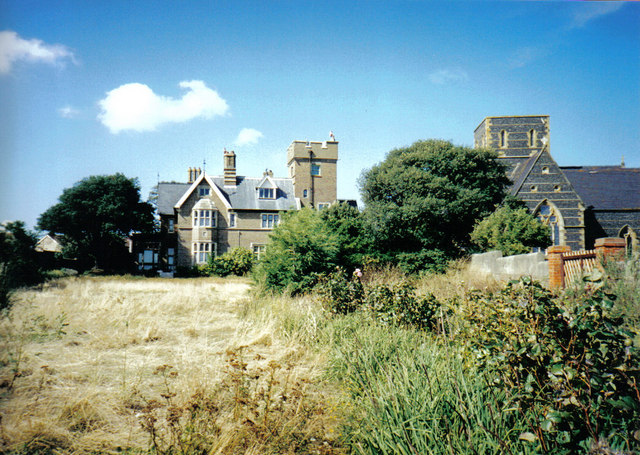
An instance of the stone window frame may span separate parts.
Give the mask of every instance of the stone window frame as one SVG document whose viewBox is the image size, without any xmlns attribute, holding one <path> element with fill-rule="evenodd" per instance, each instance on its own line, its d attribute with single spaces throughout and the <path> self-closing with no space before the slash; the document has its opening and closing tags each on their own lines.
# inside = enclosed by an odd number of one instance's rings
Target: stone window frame
<svg viewBox="0 0 640 455">
<path fill-rule="evenodd" d="M 310 175 L 318 177 L 322 175 L 321 172 L 321 165 L 316 163 L 313 163 L 311 164 Z"/>
<path fill-rule="evenodd" d="M 209 240 L 210 241 L 204 241 L 192 242 L 192 260 L 195 265 L 206 264 L 208 261 L 210 256 L 213 255 L 214 258 L 217 254 L 217 244 L 216 244 Z"/>
<path fill-rule="evenodd" d="M 279 224 L 280 218 L 278 213 L 261 213 L 261 229 L 272 229 Z"/>
<path fill-rule="evenodd" d="M 192 224 L 194 228 L 215 228 L 217 224 L 217 215 L 216 210 L 208 209 L 194 209 L 192 212 Z"/>
<path fill-rule="evenodd" d="M 550 226 L 551 230 L 551 235 L 552 245 L 564 245 L 566 236 L 563 216 L 555 204 L 547 199 L 545 199 L 539 203 L 533 212 L 534 216 L 540 220 L 544 224 Z"/>
<path fill-rule="evenodd" d="M 255 256 L 256 260 L 260 260 L 261 255 L 265 254 L 266 250 L 266 244 L 264 243 L 250 243 L 252 254 Z"/>
</svg>

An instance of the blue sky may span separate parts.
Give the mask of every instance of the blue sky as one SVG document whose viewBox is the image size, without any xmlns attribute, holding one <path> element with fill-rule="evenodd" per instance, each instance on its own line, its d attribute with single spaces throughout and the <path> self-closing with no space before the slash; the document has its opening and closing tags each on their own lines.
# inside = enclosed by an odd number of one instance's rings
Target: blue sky
<svg viewBox="0 0 640 455">
<path fill-rule="evenodd" d="M 257 175 L 269 167 L 278 176 L 286 176 L 286 149 L 292 140 L 326 140 L 332 130 L 340 144 L 338 196 L 358 199 L 357 180 L 363 170 L 382 160 L 388 151 L 420 139 L 440 138 L 471 147 L 475 128 L 485 116 L 550 114 L 551 152 L 560 165 L 618 165 L 623 155 L 628 167 L 640 167 L 640 3 L 624 2 L 412 1 L 322 1 L 110 2 L 0 0 L 0 221 L 21 219 L 32 228 L 40 214 L 56 202 L 63 190 L 88 175 L 120 173 L 139 179 L 144 199 L 156 181 L 186 181 L 188 167 L 206 165 L 207 173 L 222 174 L 222 149 L 236 150 L 239 175 Z"/>
</svg>

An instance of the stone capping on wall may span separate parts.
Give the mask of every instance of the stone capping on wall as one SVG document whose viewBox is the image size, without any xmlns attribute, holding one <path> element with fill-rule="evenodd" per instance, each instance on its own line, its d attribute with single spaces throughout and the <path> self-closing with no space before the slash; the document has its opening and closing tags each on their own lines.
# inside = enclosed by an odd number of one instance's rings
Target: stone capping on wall
<svg viewBox="0 0 640 455">
<path fill-rule="evenodd" d="M 583 272 L 597 264 L 602 264 L 609 260 L 620 260 L 624 258 L 625 250 L 625 240 L 621 238 L 603 238 L 595 240 L 595 250 L 572 252 L 570 246 L 562 245 L 549 247 L 546 253 L 533 253 L 503 257 L 501 251 L 494 251 L 472 255 L 469 270 L 473 272 L 492 276 L 499 280 L 510 279 L 517 279 L 523 276 L 529 276 L 534 279 L 548 284 L 551 289 L 556 290 L 564 288 L 569 278 Z"/>
<path fill-rule="evenodd" d="M 490 275 L 499 280 L 504 280 L 517 279 L 523 276 L 529 276 L 538 281 L 547 283 L 549 269 L 546 262 L 545 254 L 540 252 L 503 257 L 502 252 L 498 251 L 492 251 L 487 253 L 475 254 L 472 255 L 469 270 L 475 273 Z"/>
</svg>

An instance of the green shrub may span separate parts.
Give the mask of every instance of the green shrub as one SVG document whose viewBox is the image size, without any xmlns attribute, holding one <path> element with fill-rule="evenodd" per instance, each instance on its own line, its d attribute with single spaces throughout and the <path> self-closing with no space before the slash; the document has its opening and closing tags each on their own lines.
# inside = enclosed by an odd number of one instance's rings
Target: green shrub
<svg viewBox="0 0 640 455">
<path fill-rule="evenodd" d="M 357 268 L 350 280 L 345 270 L 338 266 L 333 272 L 321 278 L 315 290 L 324 306 L 334 313 L 345 314 L 350 313 L 356 310 L 362 305 L 364 297 L 364 288 L 360 280 L 360 272 Z"/>
<path fill-rule="evenodd" d="M 339 249 L 339 238 L 320 217 L 319 212 L 308 208 L 304 208 L 299 211 L 282 214 L 281 223 L 270 233 L 270 241 L 263 255 L 254 272 L 254 277 L 259 284 L 270 291 L 285 292 L 294 295 L 308 292 L 316 285 L 321 275 L 330 271 L 337 265 L 337 256 Z"/>
<path fill-rule="evenodd" d="M 211 275 L 221 276 L 222 277 L 230 275 L 244 276 L 251 271 L 254 263 L 254 257 L 251 251 L 245 248 L 239 247 L 231 250 L 223 255 L 215 257 L 212 256 L 209 258 L 207 272 Z"/>
<path fill-rule="evenodd" d="M 441 305 L 431 293 L 424 296 L 416 296 L 415 286 L 405 281 L 393 285 L 376 284 L 366 289 L 365 305 L 368 311 L 372 312 L 380 321 L 397 325 L 407 325 L 422 329 L 435 329 L 437 315 Z"/>
<path fill-rule="evenodd" d="M 574 453 L 586 451 L 591 444 L 604 440 L 613 448 L 628 450 L 640 448 L 638 437 L 640 426 L 640 354 L 621 318 L 613 315 L 614 298 L 596 287 L 590 297 L 573 308 L 565 308 L 561 299 L 555 299 L 551 293 L 529 279 L 508 284 L 503 290 L 495 294 L 471 293 L 463 306 L 461 316 L 468 323 L 463 335 L 482 369 L 495 374 L 495 386 L 508 392 L 515 405 L 529 422 L 530 430 L 525 437 L 538 445 L 537 450 L 556 453 Z"/>
</svg>

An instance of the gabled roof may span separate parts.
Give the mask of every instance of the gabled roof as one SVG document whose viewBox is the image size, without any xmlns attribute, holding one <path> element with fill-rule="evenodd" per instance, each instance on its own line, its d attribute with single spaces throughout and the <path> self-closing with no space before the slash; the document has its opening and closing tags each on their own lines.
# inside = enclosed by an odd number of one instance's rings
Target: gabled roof
<svg viewBox="0 0 640 455">
<path fill-rule="evenodd" d="M 544 148 L 530 157 L 525 161 L 518 164 L 514 170 L 512 175 L 513 179 L 513 184 L 511 188 L 511 195 L 515 196 L 520 190 L 534 166 L 542 154 Z"/>
<path fill-rule="evenodd" d="M 640 168 L 626 168 L 618 166 L 577 166 L 575 167 L 562 167 L 561 169 L 583 201 L 586 206 L 590 206 L 597 210 L 640 209 Z"/>
<path fill-rule="evenodd" d="M 165 182 L 158 183 L 158 189 L 157 210 L 160 215 L 174 215 L 174 207 L 176 203 L 189 188 L 190 184 L 185 183 Z"/>
<path fill-rule="evenodd" d="M 189 188 L 182 196 L 175 205 L 174 208 L 179 209 L 198 186 L 204 181 L 208 183 L 214 193 L 218 196 L 225 206 L 227 208 L 232 208 L 228 201 L 225 194 L 223 194 L 221 190 L 205 172 L 202 172 Z M 224 182 L 222 179 L 222 184 L 224 187 Z"/>
<path fill-rule="evenodd" d="M 257 178 L 238 176 L 236 187 L 227 187 L 223 189 L 227 196 L 232 208 L 238 210 L 274 210 L 278 211 L 295 209 L 298 205 L 294 196 L 293 181 L 289 178 L 278 178 L 268 177 L 277 189 L 275 199 L 259 199 L 256 189 L 263 182 L 264 178 Z M 224 181 L 223 177 L 214 177 L 213 182 L 221 186 Z"/>
<path fill-rule="evenodd" d="M 237 186 L 224 186 L 224 177 L 220 176 L 213 177 L 207 175 L 205 180 L 229 209 L 242 210 L 256 210 L 283 211 L 300 208 L 300 201 L 295 197 L 292 178 L 279 178 L 269 177 L 269 181 L 276 190 L 276 199 L 259 199 L 256 189 L 265 181 L 265 177 L 257 178 L 238 176 L 236 180 Z M 158 214 L 163 215 L 174 215 L 174 207 L 180 207 L 189 196 L 205 178 L 203 173 L 193 184 L 181 183 L 159 183 L 158 188 Z"/>
<path fill-rule="evenodd" d="M 265 175 L 256 186 L 258 188 L 277 188 L 277 186 L 274 181 L 272 177 L 268 175 Z"/>
</svg>

